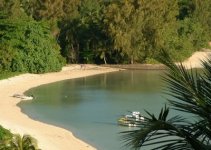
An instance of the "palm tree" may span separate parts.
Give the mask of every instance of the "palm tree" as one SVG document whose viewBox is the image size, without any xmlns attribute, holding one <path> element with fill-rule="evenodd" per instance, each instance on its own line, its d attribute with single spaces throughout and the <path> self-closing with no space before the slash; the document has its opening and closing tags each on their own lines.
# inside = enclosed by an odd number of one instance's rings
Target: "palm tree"
<svg viewBox="0 0 211 150">
<path fill-rule="evenodd" d="M 161 111 L 158 117 L 146 111 L 148 115 L 145 120 L 145 122 L 139 122 L 139 128 L 135 130 L 122 132 L 122 140 L 124 141 L 125 145 L 134 149 L 140 149 L 145 146 L 151 146 L 147 149 L 177 150 L 211 150 L 211 59 L 202 62 L 204 68 L 202 73 L 197 72 L 192 69 L 188 71 L 182 64 L 178 65 L 175 65 L 168 55 L 168 54 L 164 52 L 163 55 L 165 59 L 159 59 L 163 64 L 167 66 L 168 70 L 165 77 L 163 77 L 164 81 L 168 86 L 166 93 L 172 97 L 168 101 L 171 107 L 169 108 L 185 113 L 189 113 L 194 117 L 195 121 L 186 119 L 179 115 L 169 118 L 169 109 L 165 106 Z"/>
<path fill-rule="evenodd" d="M 39 150 L 37 146 L 37 142 L 36 139 L 35 139 L 29 135 L 24 135 L 22 136 L 18 134 L 15 134 L 12 138 L 4 140 L 5 141 L 1 141 L 0 146 L 0 150 Z"/>
</svg>

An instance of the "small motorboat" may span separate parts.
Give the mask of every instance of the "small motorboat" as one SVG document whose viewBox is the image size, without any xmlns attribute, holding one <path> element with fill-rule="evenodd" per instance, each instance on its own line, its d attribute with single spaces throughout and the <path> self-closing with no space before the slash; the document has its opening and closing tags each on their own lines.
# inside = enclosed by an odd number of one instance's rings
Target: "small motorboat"
<svg viewBox="0 0 211 150">
<path fill-rule="evenodd" d="M 118 124 L 124 126 L 132 127 L 136 127 L 140 125 L 141 124 L 139 123 L 144 121 L 144 117 L 140 115 L 140 112 L 134 111 L 132 112 L 130 113 L 132 114 L 125 115 L 122 117 L 118 119 Z"/>
<path fill-rule="evenodd" d="M 35 97 L 33 95 L 29 96 L 28 96 L 21 94 L 15 94 L 11 97 L 20 98 L 22 100 L 31 100 Z"/>
</svg>

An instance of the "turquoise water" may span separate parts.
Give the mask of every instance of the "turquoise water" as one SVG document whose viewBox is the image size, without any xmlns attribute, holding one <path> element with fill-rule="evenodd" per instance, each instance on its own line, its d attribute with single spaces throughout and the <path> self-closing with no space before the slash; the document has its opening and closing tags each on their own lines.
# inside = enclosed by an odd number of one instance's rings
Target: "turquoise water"
<svg viewBox="0 0 211 150">
<path fill-rule="evenodd" d="M 165 97 L 162 93 L 165 86 L 161 80 L 161 75 L 164 73 L 160 71 L 142 71 L 126 71 L 116 72 L 81 78 L 63 81 L 37 87 L 29 90 L 27 94 L 32 94 L 36 97 L 34 101 L 21 102 L 19 105 L 24 113 L 28 115 L 33 119 L 59 126 L 67 129 L 73 132 L 75 136 L 85 141 L 100 150 L 117 150 L 128 149 L 127 147 L 123 147 L 123 143 L 121 141 L 119 132 L 133 129 L 127 127 L 117 126 L 117 120 L 121 115 L 125 114 L 129 111 L 139 111 L 143 114 L 146 114 L 144 110 L 157 114 L 166 102 Z"/>
</svg>

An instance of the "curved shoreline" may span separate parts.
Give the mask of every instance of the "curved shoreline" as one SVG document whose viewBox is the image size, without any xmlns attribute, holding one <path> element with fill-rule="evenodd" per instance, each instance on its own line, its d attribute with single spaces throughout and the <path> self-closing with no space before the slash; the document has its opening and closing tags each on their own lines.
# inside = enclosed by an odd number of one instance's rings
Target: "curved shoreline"
<svg viewBox="0 0 211 150">
<path fill-rule="evenodd" d="M 61 72 L 48 73 L 44 74 L 24 74 L 14 77 L 8 79 L 0 80 L 0 92 L 1 90 L 0 99 L 0 125 L 1 125 L 9 129 L 14 133 L 25 134 L 29 134 L 36 138 L 38 141 L 39 148 L 46 150 L 94 150 L 95 148 L 91 146 L 77 138 L 69 131 L 59 127 L 37 121 L 30 118 L 25 114 L 21 112 L 21 109 L 16 105 L 22 100 L 15 98 L 11 96 L 17 93 L 17 94 L 21 94 L 30 89 L 37 86 L 50 83 L 68 79 L 72 79 L 77 78 L 99 74 L 122 70 L 118 67 L 116 68 L 102 67 L 94 65 L 71 65 L 63 68 Z M 183 63 L 187 69 L 191 68 L 202 68 L 201 60 L 206 60 L 211 54 L 211 50 L 206 52 L 195 52 L 188 60 Z"/>
<path fill-rule="evenodd" d="M 39 148 L 46 150 L 94 150 L 95 148 L 91 146 L 77 138 L 69 131 L 65 129 L 48 124 L 34 120 L 30 118 L 25 114 L 21 112 L 21 109 L 16 105 L 22 100 L 15 98 L 11 96 L 16 93 L 21 94 L 30 89 L 37 86 L 50 83 L 64 80 L 77 78 L 94 75 L 116 71 L 120 71 L 117 69 L 106 67 L 101 67 L 93 65 L 69 65 L 71 66 L 63 67 L 61 72 L 48 73 L 39 75 L 35 74 L 24 74 L 14 77 L 8 79 L 0 80 L 0 92 L 1 90 L 0 99 L 0 124 L 10 130 L 14 133 L 18 133 L 22 135 L 25 134 L 29 134 L 37 139 Z"/>
</svg>

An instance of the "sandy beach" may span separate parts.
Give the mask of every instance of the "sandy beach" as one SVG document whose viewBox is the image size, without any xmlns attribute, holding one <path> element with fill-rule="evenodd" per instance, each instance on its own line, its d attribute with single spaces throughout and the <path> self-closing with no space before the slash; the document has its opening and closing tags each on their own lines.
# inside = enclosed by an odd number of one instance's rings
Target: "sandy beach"
<svg viewBox="0 0 211 150">
<path fill-rule="evenodd" d="M 204 49 L 204 51 L 198 51 L 194 53 L 193 54 L 193 55 L 182 63 L 185 67 L 186 68 L 188 69 L 193 68 L 202 68 L 203 66 L 202 67 L 202 62 L 200 61 L 207 61 L 209 57 L 210 59 L 211 57 L 211 51 L 208 49 Z"/>
<path fill-rule="evenodd" d="M 41 149 L 46 150 L 91 150 L 95 149 L 95 148 L 80 140 L 73 136 L 71 132 L 61 128 L 34 120 L 30 118 L 25 114 L 22 113 L 20 109 L 17 105 L 21 100 L 17 98 L 12 97 L 12 95 L 17 94 L 23 94 L 27 90 L 31 88 L 36 87 L 40 85 L 68 79 L 72 79 L 77 78 L 110 72 L 117 71 L 120 69 L 116 69 L 107 67 L 101 67 L 93 65 L 70 65 L 63 68 L 61 72 L 42 74 L 39 75 L 35 74 L 25 74 L 14 77 L 8 79 L 0 80 L 0 92 L 1 90 L 0 99 L 0 125 L 10 130 L 14 133 L 25 134 L 30 134 L 38 140 L 38 144 Z M 187 68 L 193 67 L 196 68 L 201 68 L 201 60 L 206 60 L 211 53 L 210 51 L 207 52 L 197 52 L 192 55 L 188 60 L 183 63 Z"/>
<path fill-rule="evenodd" d="M 22 113 L 20 109 L 17 105 L 22 99 L 11 97 L 15 94 L 23 94 L 27 90 L 34 87 L 41 85 L 63 80 L 77 78 L 99 74 L 116 71 L 120 69 L 114 69 L 105 67 L 101 67 L 93 65 L 69 65 L 71 66 L 63 67 L 61 72 L 42 74 L 38 75 L 36 74 L 25 74 L 3 80 L 0 80 L 0 92 L 1 90 L 0 99 L 0 125 L 8 129 L 14 133 L 18 133 L 22 135 L 25 134 L 29 134 L 37 139 L 39 147 L 43 150 L 91 150 L 95 149 L 95 148 L 80 140 L 73 136 L 73 135 L 70 131 L 54 126 L 37 121 L 30 118 L 25 114 Z"/>
</svg>

